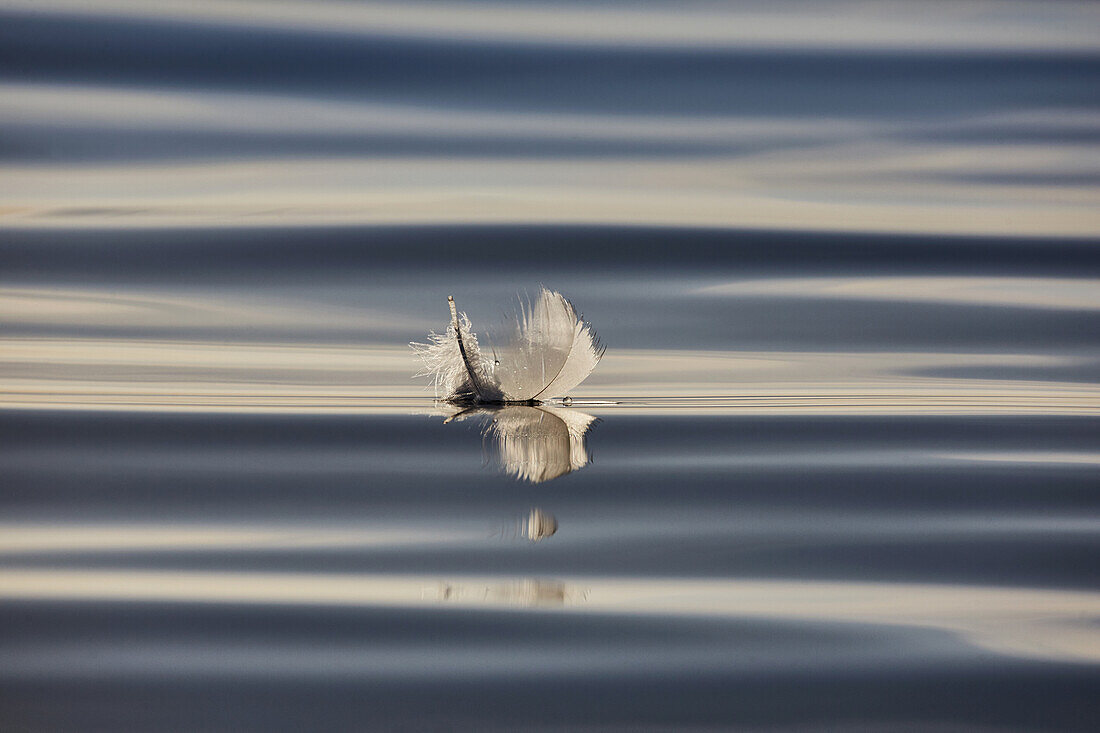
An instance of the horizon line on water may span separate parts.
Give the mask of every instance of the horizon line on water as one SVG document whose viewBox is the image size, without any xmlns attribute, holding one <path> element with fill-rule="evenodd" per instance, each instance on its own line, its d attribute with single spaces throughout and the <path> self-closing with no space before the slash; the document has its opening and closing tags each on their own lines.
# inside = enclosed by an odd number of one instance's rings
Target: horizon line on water
<svg viewBox="0 0 1100 733">
<path fill-rule="evenodd" d="M 1100 393 L 1083 396 L 1037 393 L 1033 390 L 1015 395 L 998 394 L 920 395 L 869 395 L 865 394 L 758 396 L 760 395 L 629 398 L 610 400 L 575 398 L 569 406 L 558 401 L 543 403 L 556 408 L 590 412 L 597 416 L 617 413 L 625 415 L 820 416 L 1023 416 L 1027 415 L 1100 417 Z M 176 394 L 110 394 L 20 393 L 6 392 L 0 402 L 0 411 L 133 412 L 220 414 L 384 415 L 403 416 L 436 415 L 440 400 L 404 396 L 378 397 L 339 396 Z"/>
<path fill-rule="evenodd" d="M 134 319 L 135 327 L 188 316 L 202 328 L 213 300 L 146 298 L 127 299 L 95 298 L 94 293 L 46 290 L 21 292 L 30 299 L 10 299 L 14 313 L 30 312 L 29 335 L 0 338 L 4 355 L 0 377 L 0 409 L 83 409 L 98 410 L 360 412 L 400 414 L 430 408 L 436 401 L 427 383 L 414 381 L 415 357 L 407 347 L 382 339 L 373 343 L 223 340 L 213 332 L 203 339 L 120 336 L 95 338 L 46 333 L 55 318 L 71 323 L 74 313 L 86 317 L 91 328 L 102 320 Z M 833 351 L 617 348 L 607 352 L 598 370 L 569 394 L 572 407 L 598 411 L 703 411 L 711 413 L 934 414 L 1092 414 L 1100 410 L 1100 385 L 1093 375 L 1099 355 L 1088 348 L 1030 351 L 1026 348 L 960 352 L 896 347 Z M 284 311 L 245 302 L 233 304 L 242 324 L 255 327 L 273 320 L 286 326 Z M 307 331 L 334 314 L 291 311 Z M 362 318 L 352 309 L 339 317 Z"/>
</svg>

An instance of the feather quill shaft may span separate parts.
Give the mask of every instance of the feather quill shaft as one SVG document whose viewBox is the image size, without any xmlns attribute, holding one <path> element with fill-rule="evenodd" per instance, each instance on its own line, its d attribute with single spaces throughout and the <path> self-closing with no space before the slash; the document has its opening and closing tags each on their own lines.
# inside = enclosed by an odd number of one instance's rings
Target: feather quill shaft
<svg viewBox="0 0 1100 733">
<path fill-rule="evenodd" d="M 461 326 L 458 318 L 457 311 L 453 296 L 448 296 L 448 304 L 452 319 L 452 328 L 454 329 L 461 357 L 470 379 L 470 382 L 479 401 L 483 399 L 485 391 L 480 384 L 476 371 L 471 365 L 469 357 L 462 337 Z"/>
</svg>

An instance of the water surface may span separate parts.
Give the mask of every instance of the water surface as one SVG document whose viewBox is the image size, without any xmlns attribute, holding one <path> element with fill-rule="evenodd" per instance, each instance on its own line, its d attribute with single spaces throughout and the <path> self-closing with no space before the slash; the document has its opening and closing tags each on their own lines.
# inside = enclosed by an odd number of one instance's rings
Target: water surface
<svg viewBox="0 0 1100 733">
<path fill-rule="evenodd" d="M 1092 730 L 1099 713 L 1100 226 L 1099 15 L 1091 4 L 950 3 L 937 10 L 855 4 L 511 3 L 70 3 L 0 3 L 0 725 L 11 730 L 714 730 Z M 542 283 L 571 297 L 609 347 L 599 369 L 562 404 L 467 413 L 435 402 L 407 344 L 446 326 L 449 294 L 483 331 Z"/>
</svg>

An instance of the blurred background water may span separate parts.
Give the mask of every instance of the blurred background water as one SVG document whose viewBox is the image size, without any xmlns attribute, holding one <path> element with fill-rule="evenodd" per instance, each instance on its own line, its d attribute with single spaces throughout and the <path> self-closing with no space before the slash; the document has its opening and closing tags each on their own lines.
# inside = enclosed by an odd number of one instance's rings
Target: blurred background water
<svg viewBox="0 0 1100 733">
<path fill-rule="evenodd" d="M 185 730 L 418 729 L 1091 730 L 1100 711 L 1100 501 L 1100 85 L 1100 8 L 1080 2 L 806 3 L 168 2 L 0 2 L 0 728 L 14 730 Z M 571 297 L 609 347 L 604 360 L 566 407 L 460 415 L 436 405 L 406 344 L 446 325 L 449 294 L 482 330 L 542 283 Z"/>
</svg>

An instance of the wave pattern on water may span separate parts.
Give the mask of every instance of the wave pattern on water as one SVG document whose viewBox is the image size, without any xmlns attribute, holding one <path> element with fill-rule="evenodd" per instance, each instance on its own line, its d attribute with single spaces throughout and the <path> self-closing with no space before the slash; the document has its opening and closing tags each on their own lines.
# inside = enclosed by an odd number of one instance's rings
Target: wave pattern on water
<svg viewBox="0 0 1100 733">
<path fill-rule="evenodd" d="M 271 224 L 485 222 L 634 223 L 873 231 L 1088 236 L 1097 232 L 1097 75 L 1100 47 L 1087 29 L 1100 26 L 1094 7 L 1064 2 L 1030 13 L 1023 4 L 958 3 L 954 13 L 869 13 L 862 4 L 836 3 L 811 27 L 809 15 L 823 12 L 795 3 L 736 9 L 710 4 L 628 8 L 616 3 L 542 8 L 521 2 L 505 10 L 474 2 L 385 7 L 344 3 L 283 4 L 256 14 L 245 4 L 114 3 L 101 6 L 53 1 L 0 5 L 4 59 L 0 59 L 3 223 L 10 227 L 107 227 Z"/>
<path fill-rule="evenodd" d="M 1100 9 L 1089 3 L 949 2 L 936 5 L 829 3 L 407 2 L 401 3 L 0 0 L 0 626 L 0 727 L 24 730 L 476 729 L 481 730 L 1092 730 L 1100 713 L 1100 525 L 1095 478 L 1100 459 Z M 482 325 L 542 283 L 571 297 L 610 347 L 596 372 L 563 403 L 461 415 L 433 403 L 407 344 L 446 326 L 450 294 Z"/>
</svg>

